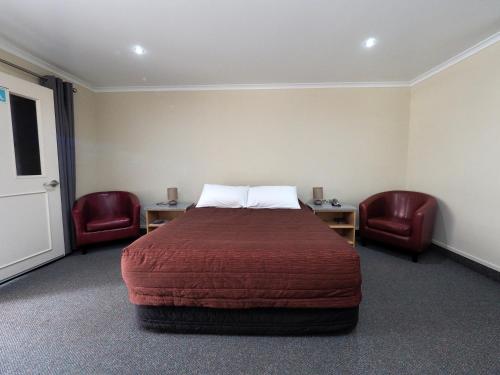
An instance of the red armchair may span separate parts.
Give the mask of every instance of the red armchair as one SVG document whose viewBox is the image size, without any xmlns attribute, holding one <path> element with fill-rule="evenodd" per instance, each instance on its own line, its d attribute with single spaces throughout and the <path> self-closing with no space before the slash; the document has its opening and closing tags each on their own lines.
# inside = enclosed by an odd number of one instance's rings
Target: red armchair
<svg viewBox="0 0 500 375">
<path fill-rule="evenodd" d="M 85 253 L 83 246 L 90 244 L 125 238 L 138 237 L 140 233 L 140 204 L 138 198 L 132 193 L 121 191 L 110 191 L 93 193 L 83 196 L 76 201 L 72 210 L 72 214 L 75 227 L 77 249 L 78 248 L 82 249 L 82 253 Z"/>
<path fill-rule="evenodd" d="M 412 253 L 413 262 L 418 262 L 418 255 L 428 247 L 431 242 L 437 206 L 436 198 L 423 193 L 406 191 L 389 191 L 374 195 L 359 204 L 360 221 L 359 226 L 362 243 L 369 239 L 395 246 Z"/>
</svg>

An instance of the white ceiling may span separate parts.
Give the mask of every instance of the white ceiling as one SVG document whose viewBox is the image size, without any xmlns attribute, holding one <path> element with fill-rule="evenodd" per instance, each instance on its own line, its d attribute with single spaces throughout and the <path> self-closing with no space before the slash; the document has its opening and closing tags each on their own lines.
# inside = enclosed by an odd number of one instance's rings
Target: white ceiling
<svg viewBox="0 0 500 375">
<path fill-rule="evenodd" d="M 147 1 L 133 0 L 1 0 L 0 5 L 0 36 L 7 42 L 71 74 L 95 89 L 106 87 L 309 83 L 315 84 L 341 82 L 382 82 L 409 81 L 500 30 L 500 0 L 151 0 Z M 370 51 L 362 47 L 362 41 L 371 36 L 378 38 L 378 44 Z M 136 44 L 143 46 L 147 52 L 144 56 L 136 56 L 130 49 Z"/>
</svg>

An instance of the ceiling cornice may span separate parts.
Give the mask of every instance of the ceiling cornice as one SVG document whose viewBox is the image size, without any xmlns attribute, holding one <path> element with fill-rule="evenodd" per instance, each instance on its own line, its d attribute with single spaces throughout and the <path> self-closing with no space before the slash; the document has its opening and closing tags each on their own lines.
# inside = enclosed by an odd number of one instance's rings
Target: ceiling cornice
<svg viewBox="0 0 500 375">
<path fill-rule="evenodd" d="M 0 49 L 1 49 L 34 65 L 58 76 L 66 80 L 84 87 L 92 91 L 94 91 L 92 87 L 89 83 L 82 79 L 68 72 L 33 55 L 27 51 L 17 47 L 7 40 L 0 36 Z"/>
<path fill-rule="evenodd" d="M 496 43 L 500 40 L 500 31 L 494 34 L 483 40 L 471 47 L 429 70 L 410 81 L 410 86 L 413 86 L 425 80 L 454 65 L 467 58 Z"/>
<path fill-rule="evenodd" d="M 309 83 L 286 83 L 252 84 L 224 84 L 202 85 L 181 85 L 159 86 L 129 86 L 107 87 L 95 87 L 94 92 L 128 92 L 161 91 L 201 91 L 234 90 L 268 90 L 291 89 L 315 89 L 338 88 L 376 88 L 399 87 L 408 87 L 410 82 L 403 82 L 395 81 L 393 82 L 343 82 Z"/>
<path fill-rule="evenodd" d="M 177 85 L 155 86 L 113 86 L 109 87 L 93 86 L 86 81 L 37 57 L 22 49 L 15 46 L 4 38 L 0 37 L 0 48 L 11 54 L 39 67 L 57 75 L 67 80 L 77 84 L 97 93 L 110 92 L 145 92 L 149 91 L 153 92 L 164 91 L 206 91 L 229 90 L 262 90 L 295 89 L 348 88 L 379 88 L 402 87 L 410 87 L 415 85 L 458 63 L 463 60 L 500 41 L 500 32 L 497 32 L 482 41 L 409 81 L 365 82 L 336 82 L 314 83 L 274 83 L 252 84 L 224 84 L 202 85 Z"/>
</svg>

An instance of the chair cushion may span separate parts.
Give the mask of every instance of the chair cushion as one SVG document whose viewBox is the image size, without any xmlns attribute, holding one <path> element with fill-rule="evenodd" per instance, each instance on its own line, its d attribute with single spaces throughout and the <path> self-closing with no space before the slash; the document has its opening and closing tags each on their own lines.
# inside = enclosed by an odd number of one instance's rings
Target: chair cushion
<svg viewBox="0 0 500 375">
<path fill-rule="evenodd" d="M 403 236 L 409 236 L 411 231 L 411 221 L 409 220 L 391 217 L 376 217 L 370 218 L 367 222 L 369 227 L 380 230 Z"/>
<path fill-rule="evenodd" d="M 94 232 L 99 231 L 117 229 L 127 227 L 131 225 L 131 218 L 124 216 L 115 216 L 117 217 L 112 217 L 100 219 L 96 219 L 88 221 L 86 225 L 86 230 L 90 232 Z"/>
</svg>

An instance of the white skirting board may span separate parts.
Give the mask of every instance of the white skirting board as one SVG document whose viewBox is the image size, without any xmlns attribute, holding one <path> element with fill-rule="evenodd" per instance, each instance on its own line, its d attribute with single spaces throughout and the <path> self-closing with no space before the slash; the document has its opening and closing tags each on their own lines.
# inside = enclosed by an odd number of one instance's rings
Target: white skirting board
<svg viewBox="0 0 500 375">
<path fill-rule="evenodd" d="M 445 243 L 435 239 L 431 241 L 436 245 L 446 249 L 459 255 L 469 259 L 475 262 L 492 269 L 496 271 L 500 272 L 500 266 L 496 265 L 492 263 L 479 258 L 470 254 L 465 251 L 459 249 L 449 245 Z"/>
</svg>

